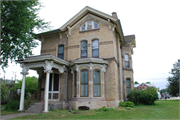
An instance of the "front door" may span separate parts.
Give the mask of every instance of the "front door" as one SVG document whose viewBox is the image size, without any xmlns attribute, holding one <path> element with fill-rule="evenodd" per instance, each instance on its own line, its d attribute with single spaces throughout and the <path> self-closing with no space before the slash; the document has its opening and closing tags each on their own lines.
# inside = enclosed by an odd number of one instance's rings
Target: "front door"
<svg viewBox="0 0 180 120">
<path fill-rule="evenodd" d="M 52 101 L 59 101 L 60 97 L 60 79 L 59 74 L 55 73 L 51 73 L 53 74 L 50 74 L 49 89 L 49 100 Z"/>
</svg>

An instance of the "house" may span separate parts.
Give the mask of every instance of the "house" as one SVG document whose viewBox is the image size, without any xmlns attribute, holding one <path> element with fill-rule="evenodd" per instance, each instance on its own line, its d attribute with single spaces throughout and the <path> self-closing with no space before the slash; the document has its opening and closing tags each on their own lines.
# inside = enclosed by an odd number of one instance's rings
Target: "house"
<svg viewBox="0 0 180 120">
<path fill-rule="evenodd" d="M 114 11 L 112 16 L 87 6 L 78 13 L 58 29 L 38 34 L 35 37 L 41 41 L 41 55 L 28 57 L 22 60 L 17 60 L 17 62 L 21 64 L 22 68 L 23 80 L 20 105 L 20 111 L 23 111 L 24 91 L 24 87 L 25 77 L 28 73 L 28 69 L 36 70 L 39 75 L 38 90 L 38 101 L 45 100 L 44 108 L 44 112 L 48 112 L 49 106 L 59 108 L 65 108 L 69 106 L 75 109 L 79 109 L 83 107 L 90 109 L 100 108 L 104 106 L 109 107 L 118 107 L 119 102 L 125 98 L 128 92 L 134 88 L 133 75 L 132 58 L 133 50 L 136 46 L 135 35 L 124 36 L 123 33 L 120 21 Z"/>
<path fill-rule="evenodd" d="M 142 83 L 140 84 L 134 84 L 134 88 L 142 90 L 145 90 L 150 87 L 155 88 L 154 84 L 148 84 Z"/>
</svg>

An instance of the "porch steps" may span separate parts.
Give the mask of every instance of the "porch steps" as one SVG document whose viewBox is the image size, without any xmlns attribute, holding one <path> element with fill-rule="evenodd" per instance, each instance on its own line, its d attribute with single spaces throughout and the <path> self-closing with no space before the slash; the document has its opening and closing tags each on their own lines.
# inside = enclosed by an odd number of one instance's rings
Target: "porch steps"
<svg viewBox="0 0 180 120">
<path fill-rule="evenodd" d="M 41 102 L 37 102 L 32 104 L 31 104 L 29 108 L 26 110 L 25 109 L 25 113 L 42 113 L 44 110 L 44 105 L 41 105 Z M 50 109 L 50 106 L 48 106 L 48 109 Z"/>
</svg>

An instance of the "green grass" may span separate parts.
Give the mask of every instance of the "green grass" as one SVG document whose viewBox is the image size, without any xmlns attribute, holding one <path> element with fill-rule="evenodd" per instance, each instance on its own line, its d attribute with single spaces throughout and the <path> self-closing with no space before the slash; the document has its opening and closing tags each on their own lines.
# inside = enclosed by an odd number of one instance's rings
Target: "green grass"
<svg viewBox="0 0 180 120">
<path fill-rule="evenodd" d="M 13 114 L 20 113 L 18 111 L 10 110 L 3 110 L 5 109 L 1 110 L 1 116 L 4 115 Z"/>
<path fill-rule="evenodd" d="M 5 105 L 1 105 L 1 108 L 5 108 L 6 104 Z"/>
<path fill-rule="evenodd" d="M 49 113 L 45 113 L 33 115 L 24 116 L 16 118 L 14 119 L 179 119 L 179 107 L 180 101 L 178 100 L 171 100 L 163 101 L 165 100 L 160 100 L 155 102 L 155 105 L 142 105 L 134 106 L 133 109 L 129 110 L 125 109 L 127 108 L 120 107 L 115 110 L 108 111 L 102 112 L 97 112 L 94 110 L 79 111 L 75 110 L 76 113 L 77 111 L 77 114 L 73 114 L 67 110 L 60 110 L 50 111 Z"/>
</svg>

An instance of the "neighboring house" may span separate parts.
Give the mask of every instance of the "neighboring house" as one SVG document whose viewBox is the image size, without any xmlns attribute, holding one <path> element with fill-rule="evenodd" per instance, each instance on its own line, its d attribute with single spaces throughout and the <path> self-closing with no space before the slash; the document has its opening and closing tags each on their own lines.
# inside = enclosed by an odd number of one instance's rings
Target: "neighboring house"
<svg viewBox="0 0 180 120">
<path fill-rule="evenodd" d="M 134 84 L 134 88 L 142 90 L 145 90 L 150 87 L 155 88 L 154 84 L 148 84 L 142 83 L 140 84 Z"/>
<path fill-rule="evenodd" d="M 36 38 L 42 42 L 41 51 L 41 55 L 28 57 L 23 60 L 17 60 L 18 63 L 22 64 L 24 79 L 29 69 L 36 70 L 39 75 L 38 90 L 38 100 L 45 100 L 45 107 L 44 112 L 48 112 L 48 101 L 56 103 L 56 108 L 64 108 L 68 107 L 67 103 L 69 103 L 72 108 L 78 109 L 83 106 L 90 109 L 99 108 L 104 106 L 109 107 L 118 107 L 119 102 L 125 98 L 128 92 L 134 88 L 133 73 L 132 60 L 133 48 L 136 47 L 135 39 L 135 35 L 124 36 L 120 22 L 115 12 L 112 13 L 112 16 L 87 6 L 78 13 L 58 29 L 43 33 L 37 34 Z M 23 110 L 23 93 L 22 94 L 19 111 Z M 24 86 L 22 84 L 23 91 Z"/>
</svg>

